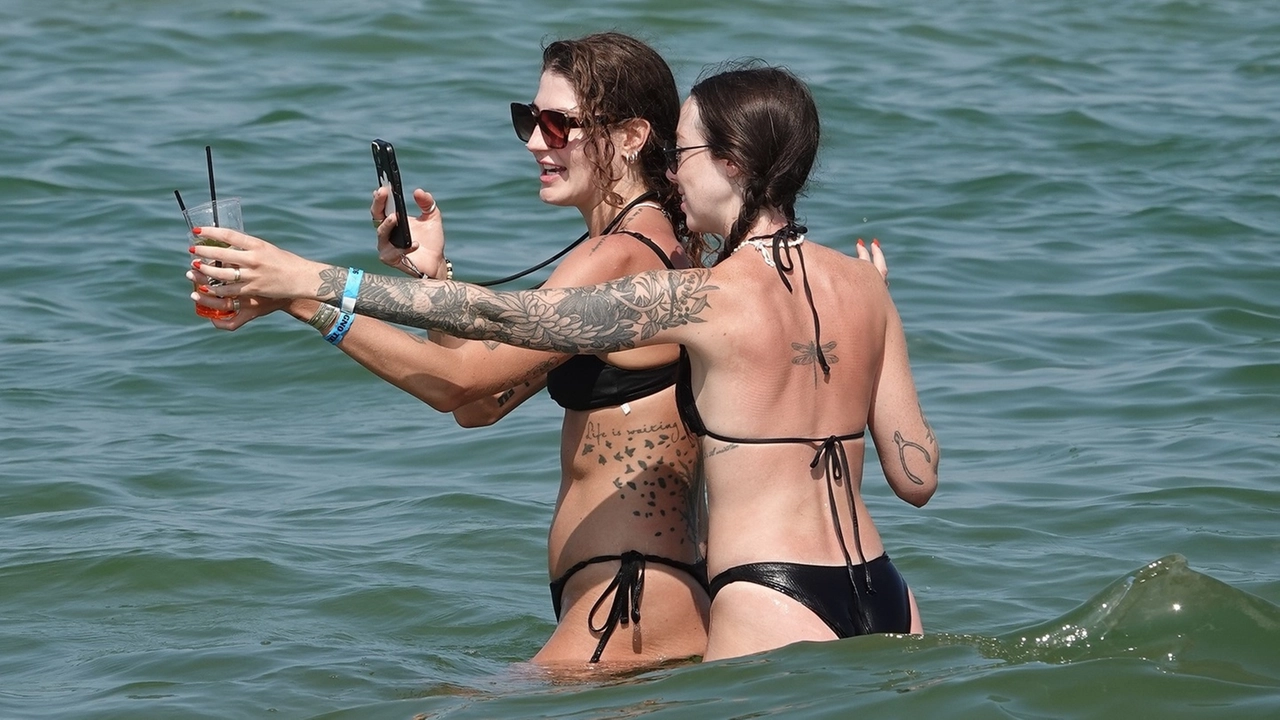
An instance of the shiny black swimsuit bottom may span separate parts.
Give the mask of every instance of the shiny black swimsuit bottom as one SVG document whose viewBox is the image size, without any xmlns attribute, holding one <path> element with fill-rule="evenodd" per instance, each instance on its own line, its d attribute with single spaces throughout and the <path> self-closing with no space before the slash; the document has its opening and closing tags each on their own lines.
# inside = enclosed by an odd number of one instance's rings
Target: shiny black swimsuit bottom
<svg viewBox="0 0 1280 720">
<path fill-rule="evenodd" d="M 911 615 L 906 583 L 886 554 L 865 564 L 853 567 L 858 571 L 851 573 L 847 566 L 822 566 L 782 562 L 766 562 L 741 565 L 726 570 L 711 580 L 710 591 L 712 600 L 725 585 L 735 582 L 747 582 L 763 586 L 784 594 L 802 604 L 818 616 L 840 638 L 877 633 L 909 633 L 911 624 Z M 868 573 L 872 583 L 868 585 Z"/>
</svg>

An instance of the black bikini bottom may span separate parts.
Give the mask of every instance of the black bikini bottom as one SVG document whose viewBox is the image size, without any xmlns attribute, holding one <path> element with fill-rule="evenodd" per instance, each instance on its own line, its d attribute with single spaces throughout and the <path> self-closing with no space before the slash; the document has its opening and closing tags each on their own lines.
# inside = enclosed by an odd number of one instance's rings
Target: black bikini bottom
<svg viewBox="0 0 1280 720">
<path fill-rule="evenodd" d="M 748 582 L 766 587 L 791 597 L 815 613 L 840 638 L 876 633 L 909 633 L 911 624 L 911 616 L 907 585 L 886 554 L 863 565 L 847 566 L 822 566 L 781 562 L 752 563 L 729 568 L 715 577 L 709 586 L 712 600 L 725 585 L 735 582 Z"/>
<path fill-rule="evenodd" d="M 618 625 L 630 622 L 640 623 L 640 607 L 644 581 L 644 568 L 646 561 L 660 564 L 680 570 L 692 576 L 704 590 L 708 587 L 705 560 L 691 564 L 652 555 L 646 555 L 636 551 L 628 551 L 618 555 L 597 556 L 575 564 L 561 576 L 550 583 L 553 606 L 557 620 L 560 618 L 563 592 L 566 583 L 575 573 L 592 564 L 614 561 L 620 561 L 620 567 L 615 577 L 593 606 L 588 618 L 588 626 L 591 631 L 602 633 L 599 642 L 590 662 L 596 663 Z M 613 592 L 613 602 L 604 624 L 597 628 L 594 622 L 594 616 L 608 598 Z"/>
</svg>

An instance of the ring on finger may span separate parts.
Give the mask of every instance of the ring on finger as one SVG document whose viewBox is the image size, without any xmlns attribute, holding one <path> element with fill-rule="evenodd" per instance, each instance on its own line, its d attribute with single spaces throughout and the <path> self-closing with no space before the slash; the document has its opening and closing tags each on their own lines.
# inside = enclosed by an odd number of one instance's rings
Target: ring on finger
<svg viewBox="0 0 1280 720">
<path fill-rule="evenodd" d="M 423 211 L 425 215 L 430 215 L 435 211 L 437 206 L 434 200 L 431 205 Z"/>
<path fill-rule="evenodd" d="M 380 227 L 380 222 L 376 219 L 371 218 L 372 227 L 376 229 L 376 228 Z"/>
<path fill-rule="evenodd" d="M 239 298 L 233 298 L 232 307 L 233 313 L 238 314 L 241 309 L 241 303 Z"/>
<path fill-rule="evenodd" d="M 236 283 L 240 282 L 241 278 L 241 271 L 238 267 L 234 269 L 234 273 L 232 283 Z"/>
</svg>

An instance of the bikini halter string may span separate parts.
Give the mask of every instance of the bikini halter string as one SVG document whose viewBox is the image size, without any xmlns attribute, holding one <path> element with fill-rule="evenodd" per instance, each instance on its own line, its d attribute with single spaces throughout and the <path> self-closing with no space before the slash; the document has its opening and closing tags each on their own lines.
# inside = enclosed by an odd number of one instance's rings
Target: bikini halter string
<svg viewBox="0 0 1280 720">
<path fill-rule="evenodd" d="M 472 283 L 479 286 L 488 287 L 504 284 L 528 275 L 539 270 L 562 257 L 590 237 L 589 229 L 578 238 L 549 258 L 527 269 L 505 277 L 497 279 Z M 612 233 L 622 221 L 628 212 L 643 202 L 656 199 L 659 195 L 654 191 L 649 191 L 638 196 L 623 207 L 614 217 L 600 234 L 605 235 Z M 541 287 L 541 282 L 535 288 Z"/>
<path fill-rule="evenodd" d="M 782 281 L 788 292 L 793 292 L 793 287 L 787 276 L 794 268 L 794 263 L 791 257 L 792 246 L 787 242 L 790 238 L 803 236 L 807 231 L 807 227 L 790 222 L 772 234 L 750 237 L 746 242 L 757 240 L 771 239 L 774 264 Z M 794 247 L 799 258 L 802 277 L 802 282 L 808 304 L 812 314 L 815 333 L 815 350 L 817 361 L 823 371 L 824 377 L 830 377 L 830 366 L 825 356 L 820 337 L 820 322 L 809 284 L 802 247 L 797 243 Z"/>
</svg>

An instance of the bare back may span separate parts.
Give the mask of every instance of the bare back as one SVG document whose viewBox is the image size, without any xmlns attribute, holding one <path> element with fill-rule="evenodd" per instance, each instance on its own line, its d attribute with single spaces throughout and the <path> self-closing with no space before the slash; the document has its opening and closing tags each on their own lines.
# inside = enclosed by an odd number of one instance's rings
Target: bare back
<svg viewBox="0 0 1280 720">
<path fill-rule="evenodd" d="M 708 541 L 710 573 L 750 561 L 781 560 L 829 565 L 845 563 L 834 532 L 824 465 L 810 467 L 823 438 L 857 433 L 867 427 L 885 352 L 886 324 L 892 305 L 879 272 L 870 264 L 808 241 L 792 250 L 791 293 L 755 247 L 745 246 L 714 269 L 711 282 L 716 288 L 705 342 L 690 343 L 692 388 L 705 425 L 715 434 L 737 438 L 815 438 L 817 442 L 750 444 L 704 438 L 703 451 L 710 503 L 714 510 Z M 857 549 L 842 487 L 837 501 L 846 543 L 856 563 L 883 554 L 880 539 L 861 501 L 860 489 L 865 439 L 843 441 L 859 521 Z M 819 321 L 818 335 L 804 285 L 806 275 Z M 824 374 L 823 359 L 831 370 Z"/>
</svg>

